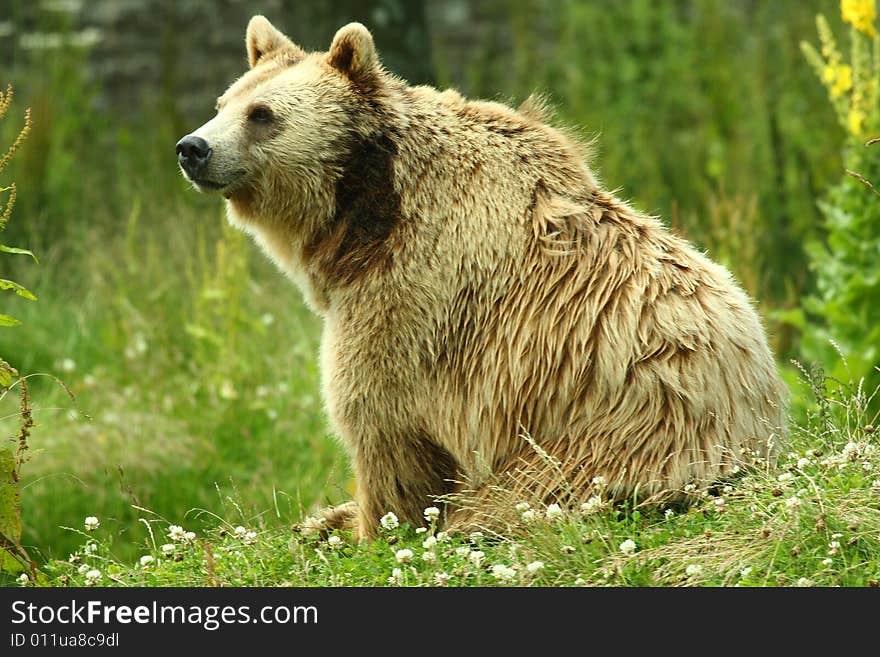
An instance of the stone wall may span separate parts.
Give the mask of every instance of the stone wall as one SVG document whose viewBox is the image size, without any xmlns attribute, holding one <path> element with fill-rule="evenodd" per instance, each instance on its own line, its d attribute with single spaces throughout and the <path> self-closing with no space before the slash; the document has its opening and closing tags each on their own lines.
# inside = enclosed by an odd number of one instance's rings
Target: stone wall
<svg viewBox="0 0 880 657">
<path fill-rule="evenodd" d="M 41 58 L 70 56 L 74 50 L 88 53 L 87 75 L 97 89 L 97 101 L 106 111 L 121 112 L 159 108 L 176 124 L 187 125 L 206 119 L 213 110 L 215 97 L 246 68 L 244 34 L 247 21 L 253 13 L 261 12 L 305 49 L 327 49 L 337 27 L 356 19 L 366 24 L 373 32 L 385 66 L 414 83 L 431 83 L 435 80 L 424 0 L 337 0 L 327 3 L 286 0 L 212 0 L 0 0 L 0 61 L 39 66 Z"/>
</svg>

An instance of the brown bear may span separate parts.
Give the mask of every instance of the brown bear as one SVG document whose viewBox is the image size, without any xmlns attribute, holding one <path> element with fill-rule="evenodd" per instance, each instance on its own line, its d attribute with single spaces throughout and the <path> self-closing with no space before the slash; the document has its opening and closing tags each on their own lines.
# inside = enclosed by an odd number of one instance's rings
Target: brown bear
<svg viewBox="0 0 880 657">
<path fill-rule="evenodd" d="M 324 323 L 320 360 L 323 392 L 332 426 L 350 452 L 356 480 L 356 500 L 325 513 L 326 527 L 351 527 L 358 536 L 373 536 L 387 511 L 416 526 L 426 506 L 454 498 L 444 509 L 447 526 L 473 526 L 492 517 L 479 503 L 505 488 L 518 500 L 579 502 L 594 494 L 593 478 L 604 478 L 609 496 L 661 496 L 692 483 L 703 488 L 733 472 L 743 452 L 767 454 L 784 425 L 785 393 L 756 310 L 727 270 L 602 188 L 587 166 L 585 148 L 564 132 L 547 124 L 541 103 L 531 99 L 517 111 L 496 102 L 470 101 L 455 91 L 410 85 L 382 68 L 369 30 L 355 22 L 338 30 L 328 52 L 306 53 L 259 15 L 247 25 L 246 46 L 250 69 L 218 99 L 216 117 L 176 144 L 181 169 L 197 188 L 224 194 L 230 222 L 248 232 L 279 267 L 296 282 Z"/>
</svg>

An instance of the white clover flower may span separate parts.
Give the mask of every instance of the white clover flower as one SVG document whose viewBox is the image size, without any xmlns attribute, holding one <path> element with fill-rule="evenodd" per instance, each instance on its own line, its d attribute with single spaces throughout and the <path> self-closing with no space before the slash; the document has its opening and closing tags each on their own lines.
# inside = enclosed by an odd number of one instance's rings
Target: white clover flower
<svg viewBox="0 0 880 657">
<path fill-rule="evenodd" d="M 798 469 L 803 470 L 809 467 L 812 461 L 808 458 L 804 457 L 798 460 L 796 465 Z"/>
<path fill-rule="evenodd" d="M 78 567 L 77 571 L 80 575 L 84 574 L 90 570 L 90 567 L 86 564 L 82 564 Z"/>
<path fill-rule="evenodd" d="M 530 504 L 524 501 L 516 504 L 514 508 L 519 513 L 523 513 L 531 508 Z"/>
<path fill-rule="evenodd" d="M 537 573 L 544 568 L 544 562 L 540 561 L 534 561 L 526 565 L 526 570 L 531 574 Z"/>
<path fill-rule="evenodd" d="M 234 530 L 234 534 L 238 537 L 244 537 L 247 532 L 246 528 L 242 526 L 237 526 Z"/>
<path fill-rule="evenodd" d="M 793 474 L 789 472 L 785 472 L 780 474 L 777 478 L 778 482 L 784 483 L 792 480 L 793 478 Z"/>
<path fill-rule="evenodd" d="M 829 548 L 833 550 L 838 550 L 841 546 L 840 542 L 836 540 L 832 540 L 829 544 Z"/>
<path fill-rule="evenodd" d="M 18 581 L 21 586 L 26 586 L 29 582 L 30 581 L 29 576 L 25 573 L 20 573 L 22 574 L 18 577 Z"/>
<path fill-rule="evenodd" d="M 437 560 L 437 556 L 435 552 L 431 551 L 424 551 L 421 556 L 422 561 L 427 562 L 433 562 Z"/>
<path fill-rule="evenodd" d="M 331 535 L 327 540 L 328 545 L 333 549 L 340 547 L 343 543 L 342 538 L 337 535 Z"/>
<path fill-rule="evenodd" d="M 587 582 L 583 578 L 579 577 L 575 580 L 574 585 L 580 587 L 586 586 Z"/>
<path fill-rule="evenodd" d="M 745 578 L 749 576 L 753 570 L 753 567 L 749 566 L 743 568 L 740 572 L 740 577 L 744 579 Z"/>
<path fill-rule="evenodd" d="M 548 520 L 555 521 L 563 516 L 563 512 L 559 504 L 554 503 L 547 506 L 546 510 L 545 515 Z"/>
<path fill-rule="evenodd" d="M 470 548 L 466 546 L 461 546 L 463 547 L 458 547 L 455 551 L 457 555 L 461 557 L 465 557 L 469 555 L 471 550 L 470 549 Z"/>
<path fill-rule="evenodd" d="M 191 542 L 195 541 L 196 537 L 196 533 L 192 531 L 188 531 L 184 533 L 184 538 L 187 542 Z"/>
<path fill-rule="evenodd" d="M 608 484 L 604 476 L 597 476 L 592 479 L 592 485 L 598 488 L 603 488 Z"/>
<path fill-rule="evenodd" d="M 176 542 L 181 541 L 185 539 L 185 533 L 182 527 L 178 525 L 171 525 L 168 530 L 168 535 L 171 540 Z"/>
<path fill-rule="evenodd" d="M 501 582 L 510 582 L 514 580 L 516 576 L 516 570 L 503 564 L 497 564 L 492 567 L 492 574 L 495 579 Z"/>
<path fill-rule="evenodd" d="M 139 563 L 142 567 L 146 567 L 153 563 L 155 559 L 152 555 L 144 555 L 140 557 Z"/>
<path fill-rule="evenodd" d="M 439 518 L 440 514 L 440 508 L 433 506 L 431 506 L 424 509 L 424 518 L 429 522 L 435 522 Z"/>
<path fill-rule="evenodd" d="M 239 395 L 235 387 L 232 382 L 227 379 L 222 382 L 219 389 L 219 395 L 222 399 L 231 400 L 237 399 Z"/>
<path fill-rule="evenodd" d="M 698 575 L 702 572 L 702 566 L 695 564 L 690 564 L 685 568 L 685 573 L 688 578 L 694 577 Z"/>
<path fill-rule="evenodd" d="M 809 587 L 813 585 L 812 581 L 804 577 L 801 577 L 797 582 L 797 586 L 800 587 Z"/>
<path fill-rule="evenodd" d="M 98 545 L 94 541 L 90 541 L 85 544 L 84 549 L 86 553 L 93 554 L 98 551 Z"/>
<path fill-rule="evenodd" d="M 785 504 L 787 508 L 792 509 L 797 509 L 802 505 L 802 501 L 795 495 L 785 500 Z"/>
<path fill-rule="evenodd" d="M 90 532 L 95 530 L 99 527 L 100 523 L 97 517 L 93 516 L 89 516 L 85 518 L 84 525 L 86 530 Z"/>
<path fill-rule="evenodd" d="M 728 495 L 732 493 L 733 493 L 733 486 L 729 485 L 725 485 L 722 490 L 723 494 Z"/>
<path fill-rule="evenodd" d="M 412 560 L 413 556 L 412 550 L 408 549 L 401 549 L 396 551 L 395 557 L 398 562 L 403 564 L 408 563 Z"/>
<path fill-rule="evenodd" d="M 664 513 L 664 517 L 668 520 L 674 518 L 675 514 L 674 510 L 670 508 L 667 508 Z"/>
<path fill-rule="evenodd" d="M 175 550 L 175 545 L 171 543 L 167 544 L 163 544 L 160 549 L 166 556 L 172 554 Z"/>
<path fill-rule="evenodd" d="M 839 539 L 843 537 L 843 534 L 838 532 L 839 533 L 834 533 L 831 535 L 831 539 L 834 540 L 835 540 Z"/>
<path fill-rule="evenodd" d="M 631 539 L 627 539 L 619 544 L 619 550 L 625 555 L 632 555 L 637 549 L 637 544 Z"/>
<path fill-rule="evenodd" d="M 436 537 L 437 542 L 441 543 L 448 542 L 449 538 L 449 536 L 448 532 L 442 531 L 437 533 L 435 537 Z"/>
<path fill-rule="evenodd" d="M 594 514 L 600 511 L 603 506 L 602 498 L 598 495 L 594 495 L 581 505 L 581 510 L 584 515 Z"/>
<path fill-rule="evenodd" d="M 823 559 L 821 563 L 826 566 L 831 566 L 833 563 L 833 559 L 829 557 L 824 559 Z"/>
<path fill-rule="evenodd" d="M 85 574 L 86 585 L 92 586 L 96 584 L 101 581 L 102 577 L 102 573 L 95 569 L 90 569 Z"/>
<path fill-rule="evenodd" d="M 390 584 L 395 585 L 401 585 L 403 578 L 403 571 L 399 568 L 394 568 L 391 575 L 387 580 Z"/>
<path fill-rule="evenodd" d="M 447 586 L 450 579 L 450 575 L 444 572 L 440 572 L 442 573 L 438 573 L 434 576 L 434 580 L 437 586 L 443 587 Z"/>
<path fill-rule="evenodd" d="M 422 547 L 426 549 L 433 549 L 437 543 L 437 538 L 433 536 L 429 536 L 422 542 Z"/>
<path fill-rule="evenodd" d="M 845 446 L 841 453 L 844 460 L 855 460 L 859 457 L 860 453 L 860 449 L 858 444 L 854 442 L 848 442 Z"/>
<path fill-rule="evenodd" d="M 468 560 L 476 566 L 480 566 L 485 556 L 484 551 L 475 550 L 471 550 L 468 555 Z"/>
<path fill-rule="evenodd" d="M 718 511 L 722 511 L 726 510 L 726 506 L 725 499 L 721 497 L 719 497 L 714 500 L 714 504 L 716 508 Z"/>
<path fill-rule="evenodd" d="M 427 533 L 428 529 L 425 527 L 419 527 L 415 529 L 415 533 L 418 534 L 420 534 Z"/>
<path fill-rule="evenodd" d="M 389 512 L 380 519 L 380 526 L 387 531 L 393 531 L 399 527 L 399 521 L 397 516 L 393 512 Z"/>
<path fill-rule="evenodd" d="M 528 509 L 522 513 L 521 516 L 522 521 L 528 523 L 535 521 L 537 518 L 537 512 L 533 509 Z"/>
<path fill-rule="evenodd" d="M 692 483 L 689 483 L 685 485 L 683 489 L 685 493 L 692 493 L 696 491 L 696 485 Z"/>
<path fill-rule="evenodd" d="M 244 537 L 244 542 L 249 545 L 256 543 L 257 537 L 257 533 L 253 531 L 247 531 Z"/>
<path fill-rule="evenodd" d="M 478 531 L 470 532 L 469 539 L 471 542 L 475 542 L 483 538 L 484 534 L 482 532 Z"/>
<path fill-rule="evenodd" d="M 58 367 L 64 372 L 72 372 L 76 370 L 77 364 L 73 359 L 69 358 L 64 358 L 58 363 Z"/>
</svg>

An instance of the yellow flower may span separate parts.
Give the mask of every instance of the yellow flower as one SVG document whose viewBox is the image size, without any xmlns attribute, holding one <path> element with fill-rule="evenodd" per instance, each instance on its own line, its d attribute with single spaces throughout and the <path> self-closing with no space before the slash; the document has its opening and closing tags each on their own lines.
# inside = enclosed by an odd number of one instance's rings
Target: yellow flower
<svg viewBox="0 0 880 657">
<path fill-rule="evenodd" d="M 832 98 L 837 98 L 852 89 L 852 70 L 850 66 L 846 65 L 842 65 L 836 68 L 834 78 L 834 83 L 830 91 Z"/>
<path fill-rule="evenodd" d="M 841 0 L 841 14 L 844 21 L 849 23 L 855 28 L 871 38 L 877 35 L 874 25 L 874 21 L 876 17 L 876 9 L 874 0 Z"/>
<path fill-rule="evenodd" d="M 832 84 L 835 80 L 836 76 L 836 72 L 834 67 L 829 64 L 824 67 L 822 74 L 822 81 L 826 84 Z"/>
<path fill-rule="evenodd" d="M 848 117 L 848 129 L 851 134 L 855 136 L 861 136 L 863 125 L 865 121 L 865 115 L 860 111 L 855 108 L 850 110 Z"/>
</svg>

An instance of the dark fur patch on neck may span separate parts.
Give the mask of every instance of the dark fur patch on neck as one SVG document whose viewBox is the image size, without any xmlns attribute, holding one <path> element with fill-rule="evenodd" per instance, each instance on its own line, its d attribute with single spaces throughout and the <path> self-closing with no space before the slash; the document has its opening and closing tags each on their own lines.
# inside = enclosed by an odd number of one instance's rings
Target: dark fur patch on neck
<svg viewBox="0 0 880 657">
<path fill-rule="evenodd" d="M 304 247 L 304 256 L 311 268 L 332 283 L 352 283 L 371 272 L 388 271 L 392 262 L 392 247 L 389 241 L 395 228 L 402 219 L 400 196 L 395 189 L 394 160 L 397 155 L 397 145 L 388 134 L 382 134 L 370 139 L 356 142 L 345 162 L 342 174 L 335 185 L 335 211 L 327 227 Z"/>
</svg>

